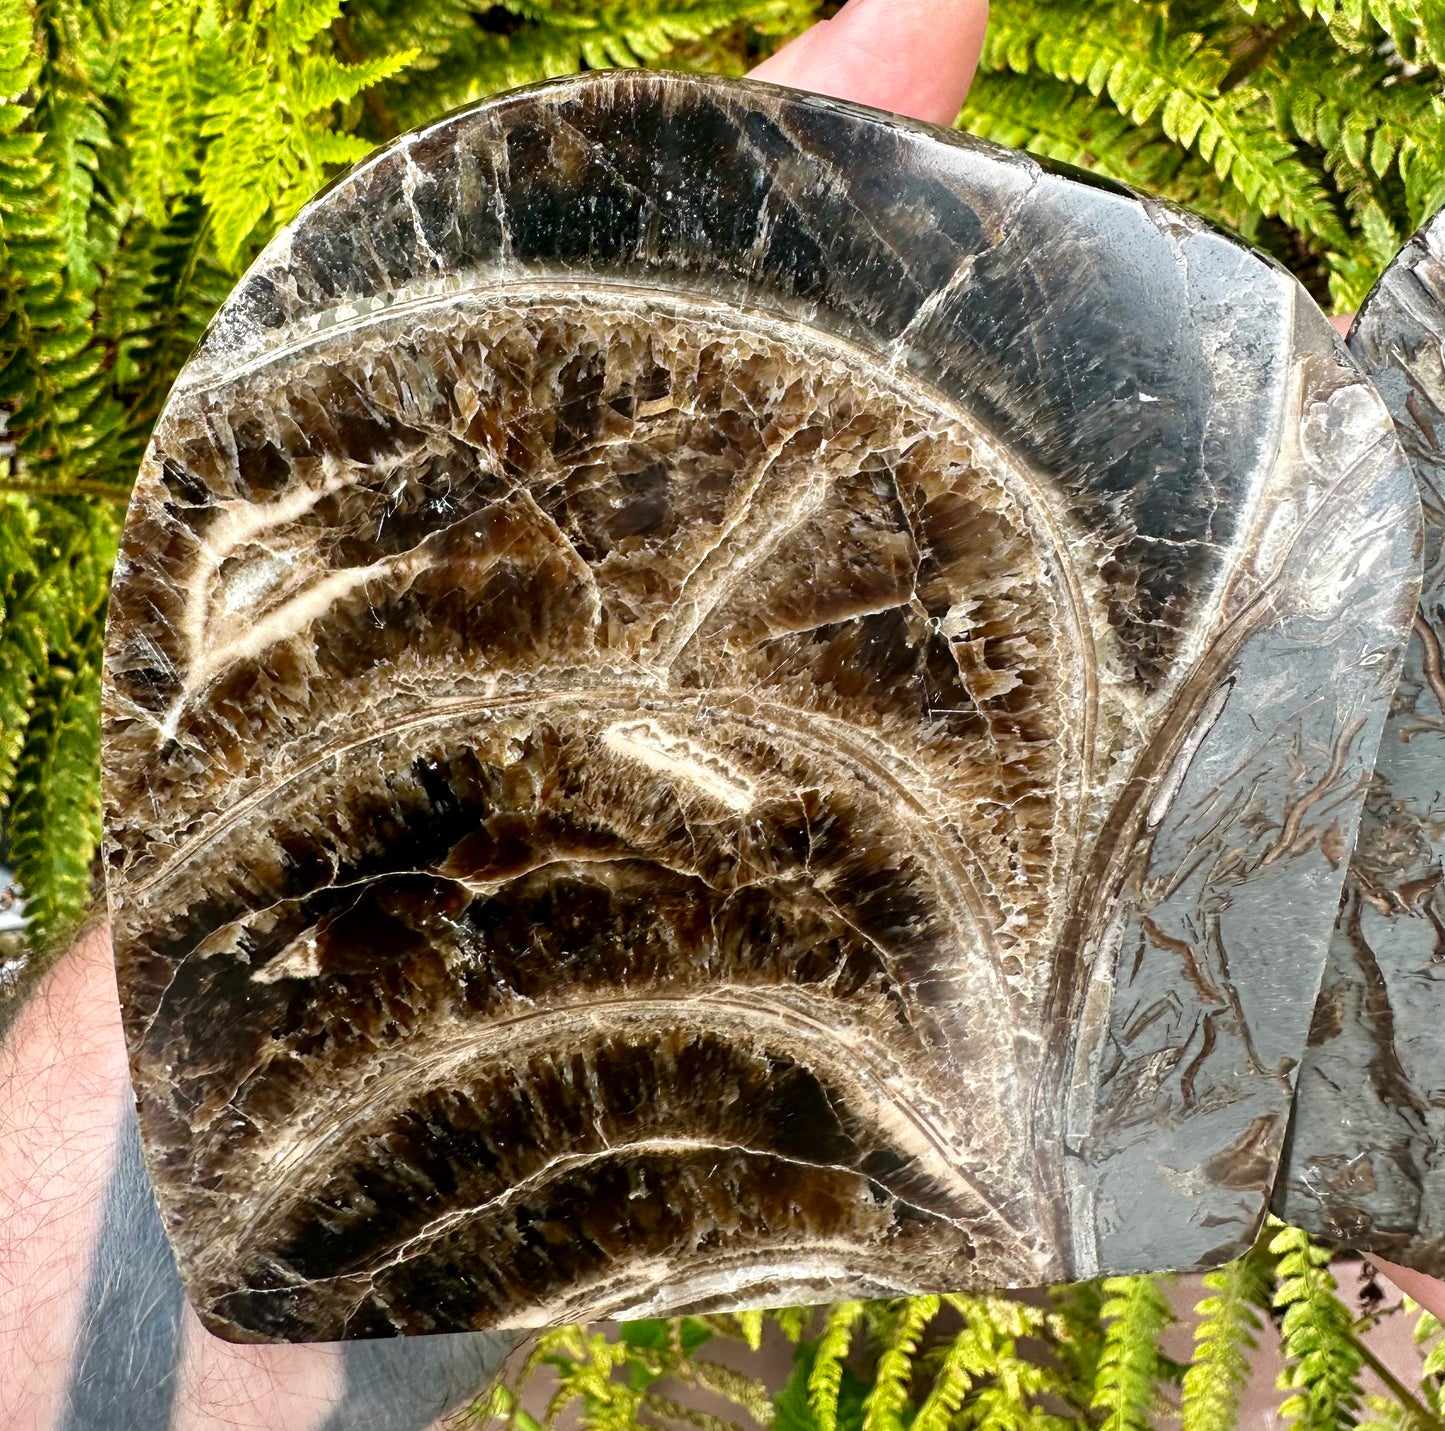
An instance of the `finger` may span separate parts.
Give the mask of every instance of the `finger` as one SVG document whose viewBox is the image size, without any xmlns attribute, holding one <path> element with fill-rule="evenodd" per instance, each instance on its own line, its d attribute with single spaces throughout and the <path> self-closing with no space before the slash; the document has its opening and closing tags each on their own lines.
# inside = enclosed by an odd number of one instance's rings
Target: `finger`
<svg viewBox="0 0 1445 1431">
<path fill-rule="evenodd" d="M 753 71 L 753 77 L 858 102 L 938 124 L 952 124 L 962 106 L 978 65 L 988 18 L 987 0 L 851 0 L 835 18 L 816 24 Z"/>
<path fill-rule="evenodd" d="M 1370 1254 L 1370 1261 L 1388 1277 L 1400 1291 L 1437 1317 L 1445 1321 L 1445 1282 L 1413 1269 L 1397 1265 Z"/>
<path fill-rule="evenodd" d="M 1341 337 L 1347 337 L 1354 320 L 1354 314 L 1332 315 L 1329 320 Z"/>
</svg>

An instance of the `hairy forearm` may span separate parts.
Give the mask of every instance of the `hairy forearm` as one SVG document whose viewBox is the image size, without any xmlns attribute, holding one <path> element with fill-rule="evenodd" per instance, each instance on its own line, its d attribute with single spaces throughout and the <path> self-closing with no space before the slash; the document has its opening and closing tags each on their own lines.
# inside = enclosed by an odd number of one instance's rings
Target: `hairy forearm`
<svg viewBox="0 0 1445 1431">
<path fill-rule="evenodd" d="M 325 1346 L 235 1346 L 206 1334 L 186 1303 L 145 1173 L 132 1103 L 108 938 L 102 929 L 86 939 L 46 976 L 12 1022 L 0 1051 L 0 1425 L 11 1431 L 195 1431 L 219 1427 L 282 1431 L 421 1431 L 483 1385 L 510 1345 L 505 1337 L 459 1336 Z"/>
</svg>

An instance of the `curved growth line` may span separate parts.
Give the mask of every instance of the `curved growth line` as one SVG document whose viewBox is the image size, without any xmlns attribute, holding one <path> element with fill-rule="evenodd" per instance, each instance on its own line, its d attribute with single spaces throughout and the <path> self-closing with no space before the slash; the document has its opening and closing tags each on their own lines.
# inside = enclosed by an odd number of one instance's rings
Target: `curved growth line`
<svg viewBox="0 0 1445 1431">
<path fill-rule="evenodd" d="M 834 1172 L 865 1180 L 873 1175 L 840 1163 L 799 1158 L 774 1149 L 716 1138 L 661 1135 L 608 1145 L 584 1152 L 564 1152 L 494 1196 L 441 1213 L 412 1235 L 376 1255 L 366 1266 L 321 1277 L 304 1277 L 305 1285 L 312 1286 L 364 1277 L 372 1281 L 382 1273 L 429 1254 L 435 1243 L 473 1220 L 508 1207 L 519 1197 L 545 1186 L 556 1177 L 621 1156 L 678 1155 L 700 1152 L 741 1154 L 745 1158 L 765 1159 L 810 1172 Z M 956 1217 L 925 1206 L 887 1189 L 896 1203 L 926 1217 L 953 1226 L 966 1235 L 972 1235 L 971 1226 Z"/>
<path fill-rule="evenodd" d="M 916 847 L 931 870 L 962 947 L 972 940 L 982 947 L 990 970 L 998 976 L 998 946 L 977 882 L 919 793 L 929 787 L 928 777 L 895 748 L 848 723 L 759 698 L 751 691 L 725 688 L 688 693 L 654 690 L 654 701 L 667 701 L 667 713 L 675 714 L 680 704 L 716 709 L 720 703 L 751 706 L 752 712 L 725 709 L 724 717 L 755 728 L 768 721 L 784 729 L 805 749 L 892 798 L 905 817 Z M 443 723 L 460 715 L 480 715 L 512 709 L 545 708 L 574 704 L 599 713 L 618 706 L 635 710 L 647 697 L 647 688 L 614 687 L 551 693 L 521 692 L 507 697 L 460 702 L 401 721 L 317 757 L 272 786 L 242 801 L 177 849 L 165 864 L 131 887 L 137 899 L 173 877 L 193 855 L 214 842 L 245 815 L 324 765 L 404 731 Z M 1007 988 L 996 992 L 1001 1008 L 1013 1007 Z"/>
<path fill-rule="evenodd" d="M 1055 1019 L 1073 1016 L 1072 1006 L 1059 1010 L 1064 996 L 1077 997 L 1085 981 L 1077 978 L 1078 953 L 1094 935 L 1094 926 L 1109 907 L 1103 895 L 1114 887 L 1135 846 L 1123 837 L 1131 823 L 1145 816 L 1155 774 L 1168 770 L 1187 741 L 1215 686 L 1236 656 L 1258 631 L 1281 619 L 1277 589 L 1311 528 L 1336 502 L 1340 492 L 1359 480 L 1359 472 L 1388 435 L 1378 439 L 1301 515 L 1273 563 L 1255 582 L 1256 589 L 1217 629 L 1208 646 L 1175 687 L 1158 728 L 1135 758 L 1116 802 L 1098 836 L 1059 950 L 1049 997 L 1049 1016 Z M 1100 896 L 1089 902 L 1084 898 L 1092 893 Z"/>
<path fill-rule="evenodd" d="M 760 998 L 751 990 L 731 988 L 702 995 L 619 997 L 514 1014 L 488 1023 L 489 1047 L 480 1050 L 474 1032 L 461 1025 L 450 1052 L 430 1051 L 423 1071 L 412 1063 L 376 1080 L 365 1097 L 344 1119 L 328 1121 L 321 1129 L 294 1141 L 281 1157 L 265 1165 L 267 1191 L 245 1219 L 252 1226 L 264 1220 L 286 1193 L 293 1170 L 315 1173 L 328 1167 L 321 1154 L 382 1110 L 420 1091 L 456 1084 L 468 1066 L 496 1062 L 517 1063 L 530 1045 L 552 1050 L 560 1045 L 555 1029 L 575 1023 L 579 1015 L 590 1025 L 599 1011 L 609 1011 L 619 1023 L 676 1029 L 679 1009 L 694 1023 L 728 1035 L 736 1029 L 738 1017 L 750 1031 L 762 1028 L 801 1039 L 820 1052 L 817 1062 L 844 1088 L 850 1080 L 867 1084 L 877 1105 L 897 1115 L 893 1129 L 903 1150 L 921 1157 L 922 1169 L 964 1199 L 982 1206 L 981 1218 L 1009 1234 L 1005 1240 L 1027 1241 L 1029 1233 L 970 1172 L 956 1164 L 954 1151 L 937 1135 L 926 1116 L 895 1088 L 893 1079 L 871 1061 L 856 1034 L 842 1048 L 834 1008 L 814 1016 L 797 1007 L 797 993 L 787 1003 Z M 979 1149 L 980 1157 L 997 1156 L 998 1149 Z"/>
<path fill-rule="evenodd" d="M 996 936 L 972 871 L 925 801 L 929 779 L 892 746 L 843 721 L 760 699 L 750 691 L 723 689 L 669 694 L 669 713 L 675 715 L 679 704 L 701 707 L 748 727 L 780 727 L 809 754 L 888 798 L 907 829 L 909 841 L 928 871 L 960 951 L 979 949 L 981 970 L 988 980 L 988 1004 L 1000 1017 L 994 1021 L 998 1056 L 1016 1062 L 1007 1053 L 1019 1010 L 1002 973 Z M 175 853 L 167 864 L 133 889 L 137 896 L 166 881 L 199 849 L 215 841 L 244 814 L 325 763 L 390 737 L 398 731 L 445 723 L 460 714 L 477 715 L 507 709 L 576 705 L 593 714 L 621 706 L 636 711 L 640 693 L 635 689 L 607 689 L 544 694 L 522 693 L 503 700 L 465 702 L 419 715 L 409 722 L 398 722 L 318 758 L 242 806 L 233 807 L 220 822 Z M 1004 1095 L 1009 1102 L 1024 1096 L 1023 1088 L 1011 1085 Z"/>
<path fill-rule="evenodd" d="M 816 1297 L 819 1284 L 846 1283 L 849 1295 L 875 1299 L 928 1294 L 931 1284 L 898 1280 L 898 1257 L 867 1253 L 856 1246 L 831 1240 L 809 1240 L 798 1249 L 814 1255 L 780 1264 L 767 1245 L 723 1254 L 710 1250 L 706 1257 L 675 1262 L 652 1258 L 650 1263 L 630 1264 L 627 1275 L 600 1278 L 574 1292 L 524 1313 L 516 1328 L 539 1329 L 575 1321 L 626 1320 L 683 1314 L 695 1307 L 704 1314 L 720 1300 L 724 1306 L 794 1304 L 807 1292 Z M 741 1283 L 733 1280 L 738 1270 L 752 1270 L 755 1263 L 761 1276 Z M 823 1263 L 818 1254 L 831 1254 L 831 1260 Z M 1027 1272 L 1038 1278 L 1036 1263 Z"/>
<path fill-rule="evenodd" d="M 1209 644 L 1175 687 L 1158 729 L 1135 757 L 1119 796 L 1099 834 L 1062 932 L 1043 1011 L 1043 1025 L 1050 1067 L 1045 1068 L 1034 1103 L 1034 1140 L 1058 1141 L 1066 1109 L 1048 1102 L 1043 1089 L 1070 1087 L 1069 1070 L 1091 1054 L 1063 1036 L 1067 1026 L 1077 1019 L 1091 979 L 1085 953 L 1101 936 L 1101 913 L 1111 907 L 1108 895 L 1117 889 L 1135 845 L 1124 837 L 1146 817 L 1154 777 L 1169 768 L 1187 742 L 1214 688 L 1248 642 L 1261 630 L 1284 619 L 1278 605 L 1279 588 L 1302 543 L 1342 493 L 1359 482 L 1361 473 L 1387 436 L 1373 441 L 1298 519 L 1271 566 L 1257 576 L 1253 593 L 1217 628 Z M 1301 368 L 1295 365 L 1287 411 L 1297 423 L 1306 396 Z M 1260 536 L 1252 528 L 1241 541 L 1239 552 Z M 1108 1037 L 1108 1020 L 1100 1025 L 1098 1038 Z M 1227 590 L 1214 609 L 1223 612 Z M 1276 452 L 1275 470 L 1282 459 Z M 1060 1186 L 1059 1197 L 1069 1196 Z"/>
<path fill-rule="evenodd" d="M 203 829 L 179 843 L 172 854 L 153 871 L 130 884 L 129 891 L 132 896 L 143 895 L 175 874 L 181 865 L 199 851 L 212 844 L 249 813 L 329 763 L 338 762 L 350 754 L 398 735 L 445 722 L 455 717 L 520 709 L 532 703 L 545 707 L 574 700 L 584 702 L 590 697 L 621 699 L 625 691 L 637 696 L 664 697 L 669 693 L 652 683 L 639 683 L 635 686 L 579 687 L 574 691 L 559 690 L 554 692 L 518 691 L 490 697 L 462 698 L 440 702 L 415 715 L 389 720 L 385 729 L 374 731 L 337 745 L 297 766 L 276 782 L 246 796 L 215 816 Z"/>
<path fill-rule="evenodd" d="M 189 384 L 182 373 L 172 398 L 209 395 L 255 372 L 403 316 L 421 316 L 435 309 L 457 309 L 460 300 L 474 300 L 480 308 L 514 303 L 520 307 L 571 300 L 583 305 L 609 303 L 620 309 L 646 310 L 651 317 L 670 311 L 678 318 L 705 313 L 707 322 L 720 329 L 716 294 L 694 294 L 681 287 L 662 295 L 635 282 L 590 275 L 584 281 L 568 274 L 513 276 L 502 270 L 475 270 L 464 284 L 440 288 L 421 280 L 405 287 L 383 309 L 349 313 L 339 321 L 302 332 L 221 375 L 205 375 Z M 1005 486 L 1019 495 L 1021 507 L 1035 518 L 1049 557 L 1048 566 L 1062 581 L 1061 605 L 1076 661 L 1081 691 L 1082 725 L 1079 748 L 1079 791 L 1090 789 L 1098 721 L 1099 683 L 1092 625 L 1085 596 L 1059 518 L 1047 494 L 1048 482 L 1030 468 L 958 394 L 951 394 L 910 372 L 891 368 L 879 380 L 921 409 L 938 411 L 983 443 L 999 458 Z M 859 342 L 816 325 L 816 316 L 775 296 L 773 304 L 761 305 L 753 294 L 745 305 L 749 325 L 789 351 L 798 348 L 798 329 L 819 349 L 830 350 L 854 372 L 877 369 L 881 355 Z M 1080 825 L 1086 816 L 1080 799 L 1076 819 Z"/>
<path fill-rule="evenodd" d="M 401 734 L 443 724 L 458 717 L 498 715 L 517 710 L 544 711 L 571 704 L 598 712 L 646 707 L 666 716 L 682 706 L 750 705 L 815 752 L 837 763 L 852 762 L 863 768 L 913 815 L 953 870 L 971 919 L 980 926 L 976 932 L 991 951 L 995 948 L 983 904 L 973 880 L 959 864 L 957 852 L 936 836 L 936 821 L 917 791 L 928 788 L 928 777 L 894 747 L 839 719 L 770 701 L 746 689 L 724 688 L 683 692 L 640 683 L 542 692 L 528 691 L 449 702 L 409 717 L 389 721 L 386 727 L 339 745 L 306 762 L 273 784 L 240 800 L 179 846 L 162 865 L 130 886 L 133 897 L 143 896 L 179 873 L 186 862 L 217 840 L 250 813 L 328 764 Z M 745 711 L 728 711 L 728 717 L 743 724 L 758 724 Z M 819 730 L 827 732 L 828 739 L 818 739 Z"/>
<path fill-rule="evenodd" d="M 873 778 L 871 782 L 886 789 L 909 812 L 914 829 L 950 876 L 956 900 L 967 912 L 971 929 L 993 961 L 998 953 L 994 932 L 973 878 L 960 860 L 957 847 L 937 834 L 939 822 L 917 792 L 930 786 L 927 777 L 892 745 L 844 721 L 759 698 L 747 691 L 726 690 L 705 693 L 705 697 L 749 702 L 768 719 L 764 722 L 753 721 L 738 711 L 727 716 L 741 724 L 758 725 L 769 722 L 788 730 L 792 737 L 814 755 L 852 769 L 861 769 Z M 814 734 L 810 727 L 819 727 L 825 739 Z"/>
</svg>

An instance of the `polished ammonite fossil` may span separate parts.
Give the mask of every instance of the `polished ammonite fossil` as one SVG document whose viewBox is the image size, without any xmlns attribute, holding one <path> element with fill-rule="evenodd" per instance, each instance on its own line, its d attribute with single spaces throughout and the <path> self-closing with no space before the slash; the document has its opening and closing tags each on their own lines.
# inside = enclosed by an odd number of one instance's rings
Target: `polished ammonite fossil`
<svg viewBox="0 0 1445 1431">
<path fill-rule="evenodd" d="M 134 1078 L 150 1169 L 193 1301 L 210 1329 L 235 1339 L 368 1337 L 1052 1279 L 1224 1259 L 1250 1238 L 1267 1204 L 1356 820 L 1418 594 L 1419 501 L 1384 406 L 1293 278 L 1183 213 L 955 134 L 760 84 L 628 72 L 579 77 L 484 103 L 395 142 L 331 187 L 270 244 L 222 310 L 172 392 L 135 488 L 111 603 L 104 715 L 107 875 Z"/>
</svg>

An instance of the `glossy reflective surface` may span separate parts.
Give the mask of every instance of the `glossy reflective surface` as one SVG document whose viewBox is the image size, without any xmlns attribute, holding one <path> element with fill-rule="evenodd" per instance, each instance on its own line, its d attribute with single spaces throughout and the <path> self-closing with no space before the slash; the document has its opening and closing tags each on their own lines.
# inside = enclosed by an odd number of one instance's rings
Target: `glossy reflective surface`
<svg viewBox="0 0 1445 1431">
<path fill-rule="evenodd" d="M 238 1339 L 380 1336 L 1046 1280 L 1225 1258 L 1250 1238 L 1267 1200 L 1355 820 L 1416 598 L 1418 502 L 1383 407 L 1292 279 L 1183 215 L 958 136 L 756 84 L 622 73 L 579 78 L 493 101 L 397 142 L 312 204 L 245 277 L 174 390 L 136 490 L 112 602 L 105 710 L 108 880 L 143 1137 L 184 1278 L 209 1327 Z"/>
<path fill-rule="evenodd" d="M 1385 398 L 1416 472 L 1425 518 L 1425 582 L 1405 665 L 1378 759 L 1300 1080 L 1295 1129 L 1278 1201 L 1285 1217 L 1316 1232 L 1436 1273 L 1445 1272 L 1445 1168 L 1440 1165 L 1445 1112 L 1445 892 L 1441 888 L 1441 860 L 1445 850 L 1445 687 L 1441 642 L 1445 632 L 1445 359 L 1445 218 L 1436 217 L 1403 250 L 1364 305 L 1350 334 L 1350 347 Z"/>
</svg>

